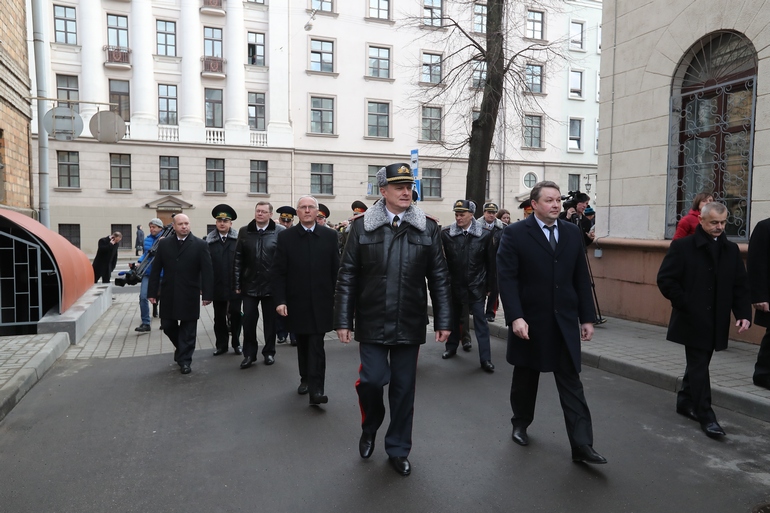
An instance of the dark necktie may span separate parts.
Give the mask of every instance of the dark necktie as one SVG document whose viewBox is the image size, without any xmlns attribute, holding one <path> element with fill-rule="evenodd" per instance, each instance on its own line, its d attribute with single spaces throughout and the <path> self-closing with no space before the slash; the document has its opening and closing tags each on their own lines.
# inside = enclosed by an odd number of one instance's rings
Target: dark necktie
<svg viewBox="0 0 770 513">
<path fill-rule="evenodd" d="M 226 237 L 221 237 L 221 242 L 224 244 L 226 241 Z"/>
<path fill-rule="evenodd" d="M 264 229 L 259 229 L 258 231 L 260 235 L 264 233 Z"/>
<path fill-rule="evenodd" d="M 463 230 L 463 236 L 467 238 L 468 232 L 467 230 Z"/>
<path fill-rule="evenodd" d="M 178 246 L 181 247 L 182 247 L 183 243 L 184 243 L 184 239 L 178 239 Z"/>
<path fill-rule="evenodd" d="M 392 228 L 394 229 L 398 228 L 400 219 L 398 215 L 395 215 L 392 222 Z"/>
<path fill-rule="evenodd" d="M 308 234 L 312 234 L 313 232 L 313 230 L 311 229 L 306 229 L 306 230 Z"/>
<path fill-rule="evenodd" d="M 549 230 L 548 240 L 551 247 L 555 252 L 557 245 L 557 243 L 554 231 L 556 227 L 557 226 L 545 226 L 547 227 L 545 228 Z"/>
</svg>

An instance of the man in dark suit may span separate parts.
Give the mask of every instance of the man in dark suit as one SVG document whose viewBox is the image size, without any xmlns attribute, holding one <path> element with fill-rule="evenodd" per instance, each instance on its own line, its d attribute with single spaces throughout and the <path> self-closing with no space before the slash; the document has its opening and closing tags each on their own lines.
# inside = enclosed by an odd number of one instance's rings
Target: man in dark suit
<svg viewBox="0 0 770 513">
<path fill-rule="evenodd" d="M 512 410 L 512 440 L 520 445 L 529 445 L 527 428 L 533 421 L 540 372 L 553 372 L 565 419 L 573 461 L 600 464 L 607 461 L 593 449 L 592 421 L 579 375 L 581 368 L 581 340 L 591 340 L 594 330 L 595 313 L 588 270 L 580 230 L 572 224 L 558 219 L 561 208 L 561 195 L 558 185 L 548 180 L 535 185 L 531 192 L 530 202 L 535 214 L 520 222 L 511 224 L 504 229 L 497 256 L 499 288 L 505 316 L 505 324 L 511 327 L 508 336 L 507 361 L 514 366 L 510 398 Z"/>
<path fill-rule="evenodd" d="M 109 236 L 99 239 L 97 253 L 92 264 L 96 284 L 101 277 L 103 283 L 110 283 L 110 277 L 112 272 L 116 266 L 117 262 L 119 244 L 122 239 L 122 234 L 116 231 Z"/>
<path fill-rule="evenodd" d="M 190 366 L 196 343 L 197 320 L 200 314 L 200 304 L 207 306 L 213 300 L 213 273 L 210 255 L 206 242 L 194 236 L 190 230 L 189 217 L 183 214 L 177 214 L 173 220 L 175 235 L 164 238 L 159 243 L 153 264 L 148 290 L 148 300 L 154 304 L 158 302 L 158 291 L 162 285 L 162 296 L 160 300 L 161 328 L 176 348 L 174 358 L 180 367 L 182 374 L 188 374 L 192 371 Z M 202 295 L 202 304 L 198 301 Z"/>
<path fill-rule="evenodd" d="M 711 438 L 724 436 L 725 432 L 717 422 L 711 403 L 709 364 L 714 352 L 727 349 L 731 311 L 736 317 L 739 334 L 749 328 L 751 315 L 750 293 L 745 268 L 737 244 L 729 241 L 724 233 L 728 211 L 722 203 L 713 202 L 702 206 L 699 224 L 692 235 L 672 241 L 659 270 L 657 282 L 660 291 L 671 303 L 673 308 L 667 334 L 667 340 L 685 345 L 686 364 L 681 390 L 677 394 L 677 412 L 700 423 L 701 429 Z"/>
<path fill-rule="evenodd" d="M 770 390 L 770 217 L 758 223 L 752 232 L 748 250 L 748 274 L 751 292 L 751 301 L 756 311 L 754 321 L 756 325 L 767 328 L 759 349 L 753 375 L 753 384 Z"/>
<path fill-rule="evenodd" d="M 206 239 L 211 257 L 214 276 L 214 298 L 213 302 L 214 314 L 215 351 L 212 355 L 216 356 L 227 353 L 230 340 L 235 354 L 241 355 L 240 343 L 241 323 L 241 298 L 235 293 L 232 282 L 233 264 L 238 231 L 232 227 L 232 221 L 237 219 L 237 214 L 232 207 L 226 204 L 218 204 L 212 211 L 212 216 L 215 220 L 216 228 L 207 235 Z"/>
<path fill-rule="evenodd" d="M 297 211 L 300 223 L 279 234 L 272 270 L 273 282 L 272 288 L 277 312 L 284 320 L 296 337 L 300 382 L 298 394 L 310 393 L 309 401 L 312 406 L 329 402 L 324 390 L 326 361 L 324 347 L 324 335 L 333 329 L 334 290 L 339 264 L 339 258 L 336 232 L 317 223 L 316 217 L 320 206 L 313 196 L 303 196 L 298 200 Z"/>
</svg>

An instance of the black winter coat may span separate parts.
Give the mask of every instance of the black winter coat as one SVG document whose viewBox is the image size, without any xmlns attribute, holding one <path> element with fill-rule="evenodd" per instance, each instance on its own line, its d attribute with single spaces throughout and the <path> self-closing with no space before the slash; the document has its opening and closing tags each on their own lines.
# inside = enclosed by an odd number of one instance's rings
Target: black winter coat
<svg viewBox="0 0 770 513">
<path fill-rule="evenodd" d="M 214 291 L 213 299 L 216 301 L 226 301 L 235 300 L 239 298 L 233 286 L 233 265 L 238 231 L 231 228 L 227 235 L 225 243 L 222 243 L 221 237 L 216 229 L 211 232 L 207 235 L 206 239 L 211 257 L 214 276 Z"/>
<path fill-rule="evenodd" d="M 482 224 L 473 219 L 468 229 L 468 235 L 464 236 L 461 228 L 455 223 L 442 229 L 441 234 L 442 243 L 449 271 L 451 282 L 452 295 L 454 303 L 468 304 L 483 301 L 491 289 L 494 267 L 493 261 L 495 254 L 493 240 L 493 232 L 482 228 Z"/>
<path fill-rule="evenodd" d="M 118 253 L 118 248 L 119 244 L 110 244 L 110 236 L 109 236 L 98 239 L 98 248 L 92 265 L 96 277 L 100 277 L 104 274 L 111 274 L 117 265 Z"/>
<path fill-rule="evenodd" d="M 731 321 L 730 316 L 731 310 L 737 319 L 751 319 L 750 293 L 745 268 L 737 244 L 729 241 L 724 233 L 716 240 L 720 247 L 720 256 L 717 264 L 710 249 L 710 236 L 698 225 L 693 235 L 672 241 L 658 273 L 657 282 L 660 291 L 671 303 L 673 308 L 667 334 L 667 340 L 703 350 L 722 350 L 727 348 Z"/>
<path fill-rule="evenodd" d="M 749 244 L 747 265 L 751 294 L 751 303 L 770 302 L 770 217 L 758 223 L 752 232 Z M 763 327 L 770 328 L 770 312 L 764 312 L 756 310 L 754 323 Z"/>
<path fill-rule="evenodd" d="M 213 271 L 208 246 L 205 241 L 196 237 L 191 232 L 180 249 L 175 234 L 161 240 L 158 245 L 157 252 L 154 258 L 148 286 L 148 298 L 158 298 L 159 286 L 161 290 L 160 303 L 160 317 L 164 319 L 185 320 L 198 320 L 200 311 L 201 300 L 213 301 Z"/>
<path fill-rule="evenodd" d="M 318 225 L 315 226 L 313 233 L 309 234 L 303 226 L 296 225 L 280 233 L 271 273 L 273 282 L 272 287 L 275 306 L 286 305 L 288 313 L 286 330 L 296 334 L 310 334 L 325 333 L 333 329 L 333 315 L 335 284 L 339 267 L 339 260 L 337 231 Z"/>
<path fill-rule="evenodd" d="M 342 257 L 336 287 L 334 318 L 334 329 L 354 329 L 356 341 L 389 345 L 402 344 L 423 344 L 426 340 L 426 326 L 428 322 L 426 278 L 430 289 L 434 318 L 434 330 L 451 330 L 451 296 L 449 275 L 440 240 L 440 230 L 436 222 L 414 205 L 405 212 L 398 229 L 391 228 L 383 202 L 381 201 L 352 221 Z"/>
<path fill-rule="evenodd" d="M 272 296 L 271 287 L 270 272 L 277 243 L 277 234 L 286 229 L 282 226 L 278 225 L 271 219 L 262 234 L 258 232 L 256 221 L 252 220 L 247 226 L 239 229 L 233 267 L 234 290 L 240 290 L 241 295 L 246 295 L 255 297 Z"/>
</svg>

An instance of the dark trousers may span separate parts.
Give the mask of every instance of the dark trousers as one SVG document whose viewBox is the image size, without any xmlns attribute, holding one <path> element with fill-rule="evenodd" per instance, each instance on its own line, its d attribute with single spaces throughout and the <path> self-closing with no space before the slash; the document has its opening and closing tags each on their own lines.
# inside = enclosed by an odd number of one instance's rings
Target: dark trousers
<svg viewBox="0 0 770 513">
<path fill-rule="evenodd" d="M 290 338 L 292 345 L 296 345 L 296 337 L 294 333 L 291 333 L 286 330 L 286 322 L 282 316 L 278 315 L 276 317 L 276 335 L 279 339 L 283 339 Z"/>
<path fill-rule="evenodd" d="M 710 361 L 713 355 L 713 350 L 703 350 L 685 346 L 686 362 L 687 362 L 681 388 L 677 395 L 677 409 L 684 409 L 694 408 L 696 414 L 701 423 L 716 422 L 716 417 L 711 405 L 711 394 L 709 368 Z"/>
<path fill-rule="evenodd" d="M 383 387 L 389 384 L 388 394 L 390 413 L 390 423 L 384 441 L 386 453 L 392 457 L 405 457 L 409 455 L 412 443 L 411 437 L 412 431 L 417 361 L 419 350 L 419 344 L 387 345 L 381 344 L 359 343 L 361 364 L 356 389 L 362 414 L 362 431 L 368 433 L 375 433 L 384 421 L 385 409 L 383 398 Z"/>
<path fill-rule="evenodd" d="M 298 364 L 301 381 L 308 384 L 309 391 L 311 395 L 324 394 L 325 377 L 326 359 L 324 347 L 324 333 L 318 334 L 296 334 Z"/>
<path fill-rule="evenodd" d="M 242 300 L 240 299 L 229 301 L 213 301 L 214 315 L 214 330 L 216 341 L 216 348 L 227 350 L 230 334 L 232 334 L 232 348 L 240 347 L 240 338 L 242 321 L 241 306 Z"/>
<path fill-rule="evenodd" d="M 768 328 L 761 342 L 754 371 L 753 377 L 754 379 L 767 377 L 770 376 L 770 328 Z"/>
<path fill-rule="evenodd" d="M 110 269 L 105 268 L 101 268 L 93 267 L 94 273 L 94 283 L 97 283 L 101 277 L 102 282 L 106 284 L 110 283 L 111 273 Z"/>
<path fill-rule="evenodd" d="M 276 338 L 275 325 L 276 312 L 273 298 L 269 296 L 253 297 L 255 296 L 244 296 L 242 300 L 243 302 L 243 356 L 256 358 L 258 348 L 257 331 L 257 325 L 259 317 L 258 304 L 262 302 L 263 330 L 265 345 L 262 352 L 263 356 L 271 355 L 275 356 L 275 342 Z"/>
<path fill-rule="evenodd" d="M 484 300 L 465 305 L 456 302 L 453 306 L 453 327 L 446 344 L 446 350 L 452 350 L 456 351 L 460 343 L 461 334 L 460 323 L 463 307 L 467 308 L 473 316 L 473 320 L 479 352 L 480 362 L 491 361 L 490 337 L 489 330 L 484 311 Z"/>
<path fill-rule="evenodd" d="M 585 398 L 582 384 L 578 373 L 575 368 L 566 346 L 562 346 L 558 369 L 553 372 L 565 421 L 567 432 L 571 447 L 586 445 L 592 446 L 593 442 L 592 423 L 589 409 Z M 536 370 L 521 366 L 514 366 L 511 389 L 510 399 L 513 415 L 511 421 L 514 426 L 528 427 L 533 422 L 540 372 Z"/>
<path fill-rule="evenodd" d="M 494 318 L 496 316 L 496 312 L 498 308 L 498 304 L 499 292 L 497 282 L 498 281 L 494 279 L 492 288 L 486 302 L 486 316 Z"/>
<path fill-rule="evenodd" d="M 161 318 L 161 328 L 175 347 L 174 360 L 181 366 L 185 364 L 190 365 L 196 344 L 197 320 L 186 320 L 178 321 L 173 319 Z"/>
</svg>

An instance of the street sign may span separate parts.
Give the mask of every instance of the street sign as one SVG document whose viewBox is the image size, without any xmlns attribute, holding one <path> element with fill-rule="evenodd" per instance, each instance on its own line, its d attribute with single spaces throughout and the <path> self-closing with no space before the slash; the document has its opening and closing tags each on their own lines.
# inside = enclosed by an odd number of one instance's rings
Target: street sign
<svg viewBox="0 0 770 513">
<path fill-rule="evenodd" d="M 110 111 L 100 111 L 91 118 L 89 125 L 90 131 L 94 138 L 103 143 L 115 143 L 124 138 L 127 131 L 125 121 L 117 113 Z"/>
<path fill-rule="evenodd" d="M 414 175 L 416 179 L 418 176 L 419 160 L 418 149 L 413 149 L 415 150 L 411 150 L 411 158 L 410 165 Z"/>
<path fill-rule="evenodd" d="M 44 115 L 43 122 L 43 126 L 47 132 L 57 140 L 62 141 L 71 141 L 79 136 L 82 132 L 84 126 L 82 118 L 70 108 L 61 106 L 50 110 Z"/>
</svg>

